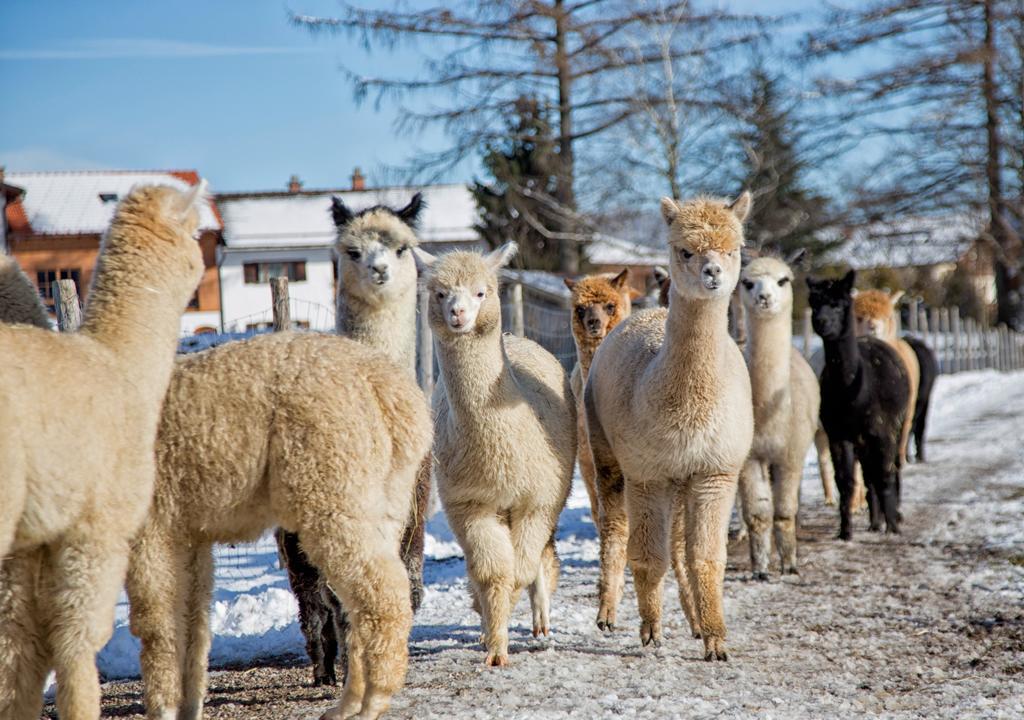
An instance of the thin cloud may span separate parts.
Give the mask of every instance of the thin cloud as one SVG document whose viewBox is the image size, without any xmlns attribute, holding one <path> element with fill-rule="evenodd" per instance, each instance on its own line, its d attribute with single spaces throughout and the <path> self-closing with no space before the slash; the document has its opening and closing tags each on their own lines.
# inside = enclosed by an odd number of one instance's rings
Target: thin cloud
<svg viewBox="0 0 1024 720">
<path fill-rule="evenodd" d="M 200 58 L 263 55 L 292 55 L 319 52 L 314 48 L 279 46 L 234 46 L 159 39 L 108 38 L 82 41 L 64 47 L 37 49 L 28 48 L 0 50 L 0 60 L 70 60 Z"/>
</svg>

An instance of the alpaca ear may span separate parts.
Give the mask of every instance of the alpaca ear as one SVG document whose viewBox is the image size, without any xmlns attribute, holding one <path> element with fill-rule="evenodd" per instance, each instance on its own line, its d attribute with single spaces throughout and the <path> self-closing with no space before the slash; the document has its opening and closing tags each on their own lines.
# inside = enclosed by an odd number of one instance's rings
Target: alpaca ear
<svg viewBox="0 0 1024 720">
<path fill-rule="evenodd" d="M 206 178 L 201 178 L 198 183 L 185 192 L 182 197 L 180 214 L 182 219 L 186 219 L 193 209 L 198 212 L 202 201 L 205 199 L 208 185 Z"/>
<path fill-rule="evenodd" d="M 890 294 L 890 302 L 893 307 L 896 307 L 899 301 L 904 295 L 904 291 L 902 289 Z"/>
<path fill-rule="evenodd" d="M 679 208 L 677 204 L 672 198 L 666 197 L 661 197 L 660 204 L 661 212 L 667 225 L 671 226 L 672 223 L 677 216 L 679 211 Z"/>
<path fill-rule="evenodd" d="M 668 271 L 664 268 L 660 266 L 652 266 L 652 274 L 656 282 L 660 285 L 669 277 Z"/>
<path fill-rule="evenodd" d="M 412 247 L 413 256 L 417 269 L 420 273 L 424 273 L 432 267 L 437 262 L 437 257 L 419 247 Z"/>
<path fill-rule="evenodd" d="M 510 241 L 484 256 L 485 263 L 494 271 L 506 266 L 518 250 L 518 244 L 514 241 Z"/>
<path fill-rule="evenodd" d="M 748 191 L 744 191 L 733 203 L 729 205 L 729 209 L 731 210 L 741 223 L 745 221 L 749 214 L 752 207 L 752 194 Z"/>
<path fill-rule="evenodd" d="M 760 256 L 759 251 L 753 248 L 743 247 L 740 250 L 741 268 L 745 267 L 752 261 Z"/>
<path fill-rule="evenodd" d="M 625 285 L 629 278 L 629 269 L 625 268 L 610 281 L 612 286 L 617 289 L 621 289 Z"/>
<path fill-rule="evenodd" d="M 563 280 L 565 285 L 570 291 L 574 289 L 577 283 L 578 282 L 566 276 Z"/>
<path fill-rule="evenodd" d="M 426 203 L 422 197 L 422 193 L 416 192 L 408 204 L 396 213 L 401 220 L 414 229 L 418 224 L 420 212 L 426 207 Z"/>
<path fill-rule="evenodd" d="M 353 220 L 354 215 L 350 209 L 346 206 L 342 199 L 336 196 L 332 196 L 332 204 L 331 211 L 334 223 L 337 229 L 341 229 Z"/>
<path fill-rule="evenodd" d="M 843 277 L 840 282 L 846 292 L 850 292 L 853 290 L 856 277 L 856 271 L 851 268 Z"/>
<path fill-rule="evenodd" d="M 806 248 L 799 248 L 789 254 L 785 261 L 788 266 L 793 267 L 803 263 L 807 256 L 807 252 Z"/>
<path fill-rule="evenodd" d="M 629 297 L 631 301 L 640 299 L 644 297 L 643 293 L 635 288 L 631 287 L 628 290 Z"/>
</svg>

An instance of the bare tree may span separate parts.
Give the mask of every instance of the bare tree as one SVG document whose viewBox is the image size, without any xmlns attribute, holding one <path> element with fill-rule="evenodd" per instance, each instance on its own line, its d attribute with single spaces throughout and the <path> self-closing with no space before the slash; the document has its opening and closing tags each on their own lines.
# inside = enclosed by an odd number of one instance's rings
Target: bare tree
<svg viewBox="0 0 1024 720">
<path fill-rule="evenodd" d="M 883 138 L 885 150 L 882 160 L 871 167 L 861 190 L 860 204 L 864 217 L 911 212 L 977 212 L 987 217 L 986 237 L 995 261 L 999 321 L 1024 330 L 1024 304 L 1021 263 L 1024 258 L 1019 231 L 1020 173 L 1012 166 L 1020 148 L 1020 54 L 1021 0 L 878 0 L 830 10 L 821 29 L 809 35 L 806 49 L 812 57 L 854 56 L 865 51 L 873 52 L 867 70 L 849 78 L 833 73 L 822 79 L 821 88 L 854 122 L 845 128 L 860 139 Z M 1008 120 L 1015 114 L 1016 134 Z"/>
<path fill-rule="evenodd" d="M 347 71 L 358 101 L 373 95 L 377 102 L 390 98 L 402 103 L 399 132 L 441 125 L 452 142 L 440 152 L 423 154 L 413 159 L 410 169 L 417 175 L 445 172 L 498 140 L 520 97 L 537 97 L 553 120 L 558 156 L 558 179 L 551 200 L 564 210 L 550 214 L 557 226 L 545 230 L 561 243 L 561 270 L 575 273 L 579 262 L 578 243 L 590 237 L 576 209 L 576 146 L 599 137 L 633 118 L 644 104 L 663 104 L 664 97 L 649 97 L 638 103 L 637 92 L 616 81 L 627 71 L 691 57 L 730 52 L 760 35 L 762 19 L 717 8 L 698 10 L 690 0 L 666 0 L 657 6 L 639 7 L 628 0 L 484 0 L 474 3 L 446 2 L 426 9 L 371 10 L 343 4 L 340 16 L 332 18 L 293 14 L 293 22 L 312 31 L 348 32 L 360 38 L 366 47 L 416 39 L 430 42 L 422 73 L 401 77 L 368 76 Z M 688 27 L 688 38 L 728 27 L 734 30 L 712 48 L 688 45 L 681 38 L 667 49 L 655 38 L 644 38 L 643 29 L 669 16 Z M 414 108 L 404 104 L 410 94 L 429 94 L 431 105 Z"/>
</svg>

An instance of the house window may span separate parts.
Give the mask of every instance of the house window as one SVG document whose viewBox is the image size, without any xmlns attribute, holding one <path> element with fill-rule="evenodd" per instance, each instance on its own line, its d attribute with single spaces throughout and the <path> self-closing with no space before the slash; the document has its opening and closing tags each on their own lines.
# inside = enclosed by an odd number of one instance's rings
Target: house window
<svg viewBox="0 0 1024 720">
<path fill-rule="evenodd" d="M 104 203 L 108 203 L 117 202 L 119 196 L 115 193 L 99 193 L 100 200 Z"/>
<path fill-rule="evenodd" d="M 243 267 L 244 271 L 244 282 L 248 284 L 259 284 L 268 282 L 272 277 L 287 277 L 290 282 L 306 282 L 306 263 L 302 261 L 282 261 L 276 262 L 245 263 Z"/>
<path fill-rule="evenodd" d="M 198 310 L 200 307 L 198 289 L 193 295 L 190 300 L 187 307 L 190 309 Z"/>
<path fill-rule="evenodd" d="M 80 269 L 56 269 L 52 270 L 38 270 L 36 274 L 37 276 L 37 285 L 40 296 L 47 305 L 52 305 L 53 301 L 52 284 L 58 280 L 63 279 L 70 279 L 74 281 L 77 289 L 81 295 L 80 273 Z"/>
</svg>

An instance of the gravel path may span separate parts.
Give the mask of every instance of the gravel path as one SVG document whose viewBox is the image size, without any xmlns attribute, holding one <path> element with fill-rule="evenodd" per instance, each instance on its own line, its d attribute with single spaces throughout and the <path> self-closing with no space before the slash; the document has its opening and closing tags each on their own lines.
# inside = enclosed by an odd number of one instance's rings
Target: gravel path
<svg viewBox="0 0 1024 720">
<path fill-rule="evenodd" d="M 603 636 L 594 625 L 597 544 L 579 493 L 566 512 L 559 540 L 564 572 L 553 605 L 551 641 L 530 638 L 527 603 L 519 604 L 511 636 L 512 666 L 501 671 L 483 668 L 477 619 L 469 609 L 461 559 L 429 563 L 430 590 L 411 639 L 411 663 L 406 688 L 396 696 L 390 718 L 564 718 L 623 717 L 650 718 L 829 718 L 841 715 L 894 718 L 1024 718 L 1024 374 L 977 373 L 940 379 L 928 464 L 905 471 L 904 530 L 899 538 L 866 532 L 866 517 L 858 518 L 854 542 L 833 540 L 838 523 L 835 509 L 824 507 L 814 465 L 805 472 L 800 535 L 801 575 L 751 582 L 744 543 L 732 543 L 725 587 L 730 662 L 703 663 L 700 642 L 690 638 L 677 603 L 674 580 L 666 582 L 665 642 L 658 650 L 640 648 L 636 604 L 630 583 L 620 611 L 620 630 Z M 335 691 L 307 687 L 309 673 L 300 658 L 287 658 L 242 671 L 224 670 L 213 674 L 206 718 L 314 718 L 332 702 Z M 108 683 L 104 689 L 105 717 L 142 718 L 141 687 L 137 681 Z"/>
</svg>

